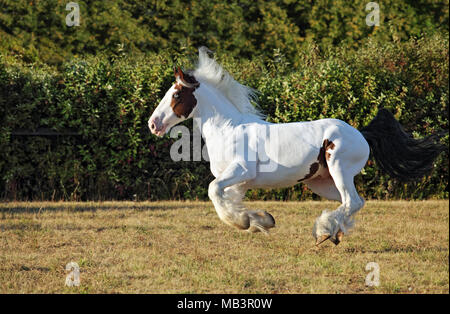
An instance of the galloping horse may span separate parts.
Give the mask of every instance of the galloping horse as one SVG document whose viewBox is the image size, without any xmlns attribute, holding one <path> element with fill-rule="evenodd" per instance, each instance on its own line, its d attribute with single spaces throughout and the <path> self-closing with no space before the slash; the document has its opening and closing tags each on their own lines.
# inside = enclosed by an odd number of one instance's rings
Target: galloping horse
<svg viewBox="0 0 450 314">
<path fill-rule="evenodd" d="M 315 121 L 278 124 L 269 123 L 251 102 L 254 98 L 254 90 L 237 82 L 208 54 L 208 50 L 203 47 L 199 49 L 199 61 L 195 70 L 183 72 L 180 68 L 175 70 L 175 82 L 167 92 L 148 121 L 148 125 L 152 133 L 162 137 L 173 126 L 189 118 L 196 118 L 209 155 L 211 171 L 215 178 L 209 185 L 208 194 L 220 219 L 229 225 L 252 232 L 261 231 L 265 233 L 276 224 L 273 216 L 266 211 L 248 210 L 241 203 L 247 189 L 255 188 L 270 188 L 287 187 L 303 182 L 315 193 L 328 199 L 338 201 L 342 204 L 334 211 L 323 211 L 314 223 L 313 232 L 317 245 L 329 239 L 337 245 L 354 223 L 354 215 L 364 206 L 364 199 L 359 196 L 354 184 L 354 178 L 366 164 L 371 149 L 374 157 L 380 167 L 393 177 L 404 179 L 419 178 L 431 170 L 433 161 L 444 148 L 439 142 L 440 135 L 433 135 L 423 139 L 416 139 L 404 132 L 401 126 L 389 111 L 382 108 L 368 126 L 359 131 L 342 121 L 335 119 L 324 119 Z"/>
</svg>

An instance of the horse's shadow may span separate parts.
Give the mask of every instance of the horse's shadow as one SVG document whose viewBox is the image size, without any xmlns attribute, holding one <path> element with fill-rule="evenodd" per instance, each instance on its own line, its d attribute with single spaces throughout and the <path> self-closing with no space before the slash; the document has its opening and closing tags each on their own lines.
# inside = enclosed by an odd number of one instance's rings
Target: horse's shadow
<svg viewBox="0 0 450 314">
<path fill-rule="evenodd" d="M 149 202 L 122 202 L 124 203 L 116 202 L 108 203 L 110 202 L 88 203 L 51 203 L 41 204 L 37 203 L 35 204 L 31 203 L 27 204 L 23 203 L 15 204 L 7 204 L 0 205 L 0 215 L 9 214 L 38 214 L 44 212 L 59 212 L 63 211 L 70 212 L 92 212 L 112 210 L 133 210 L 144 211 L 173 210 L 183 208 L 198 208 L 198 204 L 194 204 L 180 201 L 180 202 L 165 204 L 161 204 Z"/>
<path fill-rule="evenodd" d="M 362 254 L 369 253 L 377 254 L 390 253 L 410 253 L 424 251 L 424 249 L 419 248 L 414 246 L 392 246 L 390 247 L 378 249 L 371 249 L 367 250 L 362 248 L 356 247 L 350 247 L 343 250 L 347 253 L 352 253 L 350 254 L 359 253 L 364 253 Z M 439 252 L 448 251 L 448 248 L 442 247 L 434 247 L 432 248 L 426 248 L 425 250 L 429 250 L 435 251 Z"/>
</svg>

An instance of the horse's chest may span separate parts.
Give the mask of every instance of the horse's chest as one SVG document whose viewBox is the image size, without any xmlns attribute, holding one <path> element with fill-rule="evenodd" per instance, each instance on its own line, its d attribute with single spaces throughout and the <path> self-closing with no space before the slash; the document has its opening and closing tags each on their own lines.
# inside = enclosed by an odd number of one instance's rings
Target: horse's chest
<svg viewBox="0 0 450 314">
<path fill-rule="evenodd" d="M 226 168 L 229 164 L 230 163 L 222 162 L 211 162 L 210 165 L 210 170 L 214 177 L 219 177 L 221 173 L 223 173 L 226 169 Z"/>
<path fill-rule="evenodd" d="M 210 164 L 210 169 L 212 173 L 217 178 L 221 173 L 225 171 L 228 166 L 233 159 L 235 154 L 234 149 L 231 145 L 227 145 L 226 141 L 222 139 L 217 140 L 207 143 L 208 153 Z"/>
</svg>

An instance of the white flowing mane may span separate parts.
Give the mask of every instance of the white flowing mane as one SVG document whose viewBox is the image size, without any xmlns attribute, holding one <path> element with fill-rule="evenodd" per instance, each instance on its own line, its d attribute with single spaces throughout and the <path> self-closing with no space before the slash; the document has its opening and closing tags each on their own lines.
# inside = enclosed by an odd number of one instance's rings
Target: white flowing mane
<svg viewBox="0 0 450 314">
<path fill-rule="evenodd" d="M 199 58 L 197 66 L 193 73 L 194 77 L 198 80 L 203 81 L 213 86 L 219 90 L 241 113 L 257 116 L 258 118 L 265 119 L 265 115 L 258 109 L 252 105 L 252 101 L 256 102 L 256 91 L 253 89 L 239 83 L 225 70 L 212 58 L 209 57 L 208 52 L 209 50 L 205 47 L 201 47 L 199 50 Z"/>
</svg>

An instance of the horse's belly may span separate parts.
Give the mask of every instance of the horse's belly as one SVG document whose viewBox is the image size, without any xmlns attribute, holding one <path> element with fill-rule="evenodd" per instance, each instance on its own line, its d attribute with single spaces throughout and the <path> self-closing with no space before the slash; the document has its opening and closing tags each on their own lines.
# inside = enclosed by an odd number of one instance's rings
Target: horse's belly
<svg viewBox="0 0 450 314">
<path fill-rule="evenodd" d="M 274 164 L 270 166 L 267 163 L 264 168 L 262 164 L 258 165 L 257 174 L 256 178 L 247 184 L 249 188 L 273 188 L 290 187 L 300 182 L 320 177 L 325 178 L 330 176 L 327 166 L 318 162 L 316 157 L 300 161 L 297 165 L 290 167 L 278 164 Z"/>
<path fill-rule="evenodd" d="M 268 161 L 259 163 L 257 171 L 257 177 L 249 184 L 253 187 L 270 188 L 275 187 L 288 187 L 303 181 L 320 177 L 324 178 L 329 176 L 328 167 L 325 161 L 325 156 L 319 156 L 325 152 L 322 151 L 323 141 L 322 131 L 316 130 L 308 134 L 305 130 L 299 131 L 295 128 L 301 125 L 292 124 L 280 129 L 278 137 L 265 142 L 265 156 L 260 155 L 259 157 L 266 157 Z"/>
</svg>

